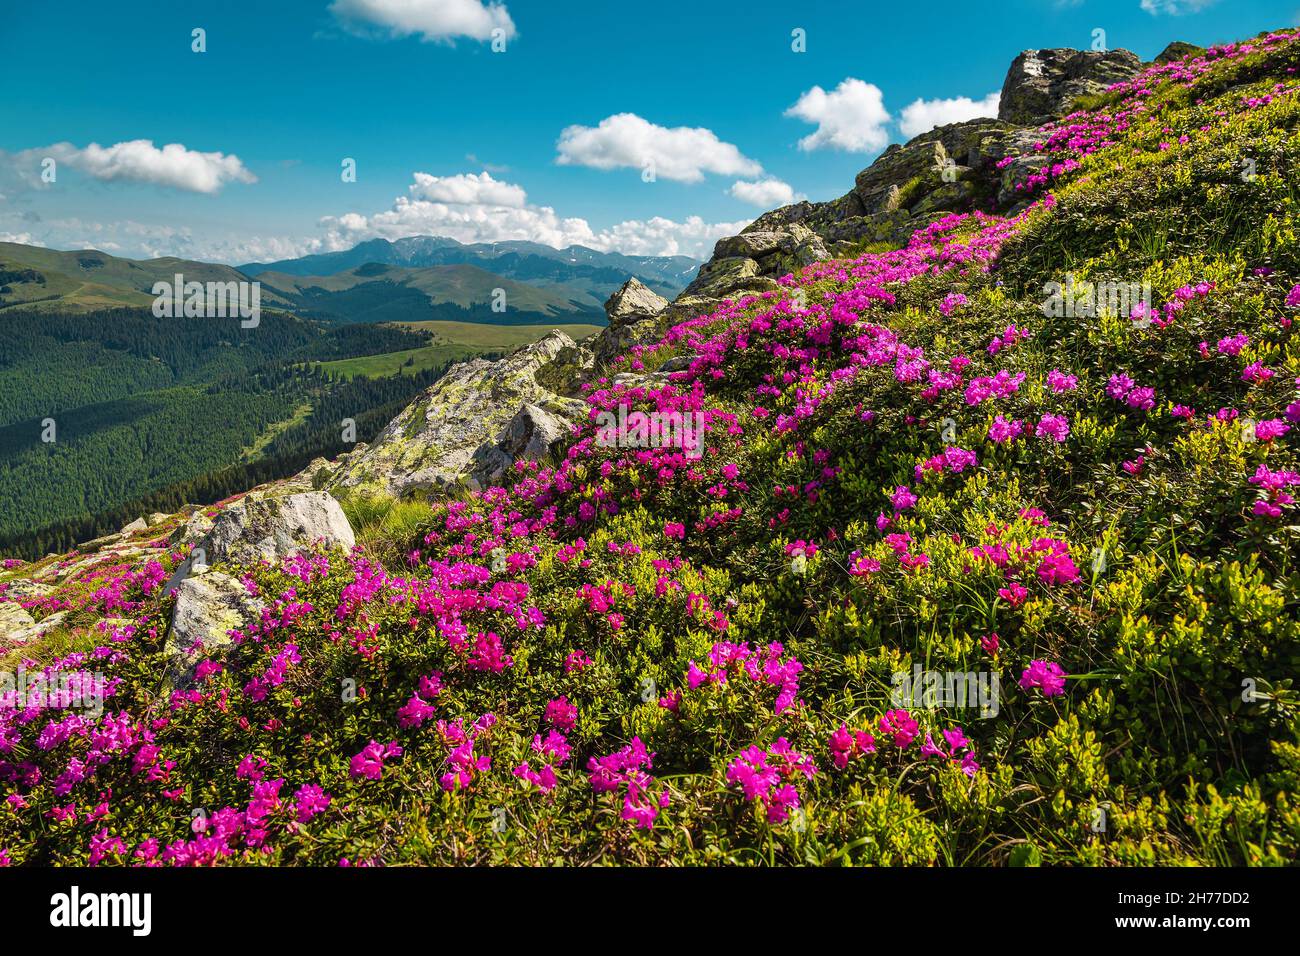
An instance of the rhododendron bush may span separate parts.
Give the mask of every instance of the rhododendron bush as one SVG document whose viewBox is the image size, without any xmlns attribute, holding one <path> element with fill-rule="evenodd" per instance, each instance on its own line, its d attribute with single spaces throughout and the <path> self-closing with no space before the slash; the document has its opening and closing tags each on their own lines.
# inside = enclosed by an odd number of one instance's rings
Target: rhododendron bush
<svg viewBox="0 0 1300 956">
<path fill-rule="evenodd" d="M 554 462 L 520 462 L 506 486 L 425 503 L 420 531 L 344 553 L 307 552 L 278 564 L 228 568 L 265 607 L 259 618 L 172 661 L 163 650 L 173 602 L 164 581 L 185 556 L 164 550 L 139 567 L 106 569 L 30 606 L 112 619 L 66 645 L 11 652 L 6 660 L 53 676 L 104 675 L 102 714 L 28 700 L 0 710 L 0 861 L 13 864 L 789 863 L 1004 864 L 1026 844 L 1046 863 L 1268 864 L 1294 861 L 1300 842 L 1300 718 L 1291 682 L 1299 664 L 1295 428 L 1300 421 L 1296 170 L 1300 157 L 1299 43 L 1287 32 L 1151 68 L 1041 132 L 1046 168 L 1026 185 L 1028 205 L 1010 217 L 977 212 L 939 217 L 899 249 L 813 264 L 771 291 L 729 301 L 634 348 L 614 371 L 656 370 L 674 356 L 688 359 L 667 376 L 595 380 L 585 389 L 590 416 Z M 1069 273 L 1083 281 L 1120 277 L 1152 285 L 1154 301 L 1130 314 L 1048 315 L 1042 289 Z M 702 422 L 701 447 L 615 447 L 598 439 L 598 419 L 621 405 Z M 897 675 L 914 670 L 997 675 L 996 707 L 896 699 Z M 1256 176 L 1237 176 L 1244 156 L 1256 159 Z"/>
</svg>

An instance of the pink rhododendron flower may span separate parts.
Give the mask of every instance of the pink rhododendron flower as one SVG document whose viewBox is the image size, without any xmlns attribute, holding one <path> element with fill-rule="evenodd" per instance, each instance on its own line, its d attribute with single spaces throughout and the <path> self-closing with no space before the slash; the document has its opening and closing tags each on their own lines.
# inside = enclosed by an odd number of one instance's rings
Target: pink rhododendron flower
<svg viewBox="0 0 1300 956">
<path fill-rule="evenodd" d="M 1042 416 L 1035 430 L 1036 437 L 1049 438 L 1057 443 L 1063 443 L 1069 435 L 1069 423 L 1066 417 L 1048 413 Z"/>
<path fill-rule="evenodd" d="M 1067 675 L 1057 663 L 1040 660 L 1033 660 L 1023 673 L 1019 681 L 1020 686 L 1024 689 L 1038 688 L 1044 696 L 1049 697 L 1063 694 Z"/>
<path fill-rule="evenodd" d="M 353 778 L 364 778 L 377 781 L 382 777 L 384 761 L 392 757 L 402 756 L 403 748 L 394 741 L 387 744 L 381 744 L 372 739 L 369 744 L 351 759 L 350 770 Z"/>
</svg>

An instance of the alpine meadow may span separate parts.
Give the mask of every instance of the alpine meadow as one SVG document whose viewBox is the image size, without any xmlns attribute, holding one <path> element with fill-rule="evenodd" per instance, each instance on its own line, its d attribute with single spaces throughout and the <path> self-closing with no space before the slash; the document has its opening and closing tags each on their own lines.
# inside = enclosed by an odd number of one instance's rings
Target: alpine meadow
<svg viewBox="0 0 1300 956">
<path fill-rule="evenodd" d="M 581 77 L 564 39 L 539 21 L 563 21 L 594 49 L 625 10 L 477 0 L 305 0 L 273 13 L 258 41 L 195 4 L 141 19 L 139 43 L 171 46 L 184 92 L 222 86 L 259 129 L 240 132 L 231 112 L 172 133 L 147 103 L 88 111 L 65 86 L 0 127 L 0 867 L 932 867 L 931 908 L 947 893 L 940 869 L 1295 868 L 1300 840 L 1300 32 L 1267 3 L 1015 1 L 1015 28 L 948 20 L 834 40 L 835 24 L 873 19 L 867 7 L 838 3 L 833 18 L 772 5 L 644 14 L 670 63 L 656 79 L 602 51 Z M 286 70 L 376 70 L 365 95 L 392 99 L 369 119 L 304 91 L 300 117 L 225 72 L 283 43 Z M 698 31 L 748 73 L 742 84 L 679 34 Z M 987 908 L 1011 889 L 964 887 Z M 1107 889 L 1102 918 L 1129 913 Z"/>
</svg>

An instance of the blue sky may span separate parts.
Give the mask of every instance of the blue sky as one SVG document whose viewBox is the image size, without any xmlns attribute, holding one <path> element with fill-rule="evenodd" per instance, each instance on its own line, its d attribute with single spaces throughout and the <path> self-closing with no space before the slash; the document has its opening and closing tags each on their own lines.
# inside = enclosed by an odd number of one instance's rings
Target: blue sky
<svg viewBox="0 0 1300 956">
<path fill-rule="evenodd" d="M 1126 47 L 1148 60 L 1175 38 L 1205 45 L 1296 24 L 1300 0 L 1004 0 L 981 3 L 722 2 L 665 0 L 650 4 L 589 0 L 315 0 L 101 3 L 10 4 L 0 36 L 0 74 L 9 93 L 0 103 L 0 238 L 66 248 L 91 246 L 134 257 L 169 254 L 236 262 L 345 247 L 371 236 L 432 233 L 471 241 L 525 237 L 558 245 L 572 241 L 634 253 L 706 255 L 714 240 L 795 194 L 819 201 L 842 195 L 886 143 L 904 141 L 917 123 L 986 112 L 1012 58 L 1025 47 L 1090 47 L 1094 29 L 1104 29 L 1108 47 Z M 356 182 L 341 181 L 343 159 L 356 159 Z M 191 51 L 195 27 L 206 30 L 206 53 Z M 46 158 L 55 160 L 55 182 L 39 180 Z M 806 53 L 791 50 L 794 29 L 806 34 Z M 492 51 L 492 29 L 506 49 Z"/>
</svg>

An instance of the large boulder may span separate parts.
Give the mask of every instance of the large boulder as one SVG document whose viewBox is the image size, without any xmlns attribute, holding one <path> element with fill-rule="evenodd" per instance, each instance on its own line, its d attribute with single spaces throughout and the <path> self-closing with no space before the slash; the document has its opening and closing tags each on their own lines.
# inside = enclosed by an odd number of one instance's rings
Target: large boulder
<svg viewBox="0 0 1300 956">
<path fill-rule="evenodd" d="M 557 416 L 534 404 L 525 403 L 499 433 L 494 443 L 481 445 L 474 453 L 470 475 L 471 482 L 481 487 L 500 484 L 515 462 L 522 459 L 531 460 L 543 460 L 553 447 L 569 435 L 572 425 L 569 419 Z"/>
<path fill-rule="evenodd" d="M 559 420 L 576 420 L 586 410 L 583 401 L 556 393 L 543 384 L 546 369 L 561 356 L 581 355 L 573 339 L 555 329 L 539 341 L 499 361 L 476 360 L 455 365 L 414 402 L 399 414 L 363 452 L 352 456 L 330 481 L 328 487 L 346 493 L 364 495 L 378 493 L 400 496 L 446 490 L 462 484 L 481 488 L 491 476 L 501 477 L 513 459 L 500 443 L 503 430 L 526 405 Z"/>
<path fill-rule="evenodd" d="M 318 543 L 327 548 L 351 549 L 356 543 L 353 531 L 338 501 L 324 491 L 311 491 L 280 497 L 246 497 L 225 508 L 216 518 L 211 530 L 198 547 L 203 550 L 209 564 L 226 561 L 244 564 L 254 564 L 264 560 L 273 563 Z"/>
<path fill-rule="evenodd" d="M 223 509 L 212 521 L 210 530 L 196 542 L 190 555 L 176 570 L 165 586 L 169 592 L 193 575 L 220 561 L 240 564 L 277 563 L 297 552 L 319 545 L 328 549 L 339 548 L 350 550 L 356 543 L 353 530 L 338 501 L 327 492 L 315 491 L 279 496 L 250 494 Z"/>
<path fill-rule="evenodd" d="M 651 290 L 635 278 L 631 278 L 611 296 L 604 306 L 610 324 L 595 337 L 592 350 L 595 364 L 601 366 L 607 365 L 618 356 L 627 352 L 632 346 L 648 339 L 655 329 L 655 320 L 669 305 L 668 301 Z"/>
<path fill-rule="evenodd" d="M 1099 93 L 1111 85 L 1134 77 L 1142 68 L 1141 60 L 1128 50 L 1090 51 L 1060 48 L 1023 51 L 1013 62 L 1004 80 L 998 118 L 1006 122 L 1037 126 L 1069 113 L 1075 100 L 1083 96 Z"/>
<path fill-rule="evenodd" d="M 229 633 L 257 622 L 265 605 L 262 600 L 250 594 L 242 582 L 231 576 L 213 571 L 187 577 L 178 587 L 171 623 L 164 650 L 169 659 L 167 676 L 172 686 L 185 686 L 191 682 L 200 653 L 208 655 L 233 643 Z"/>
<path fill-rule="evenodd" d="M 0 645 L 15 643 L 14 636 L 35 625 L 35 621 L 27 611 L 18 604 L 11 601 L 0 602 Z"/>
</svg>

